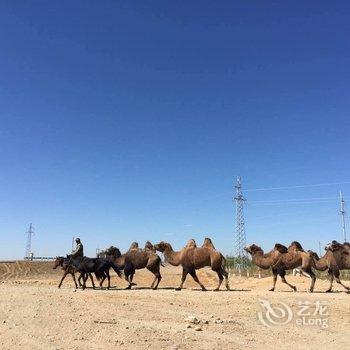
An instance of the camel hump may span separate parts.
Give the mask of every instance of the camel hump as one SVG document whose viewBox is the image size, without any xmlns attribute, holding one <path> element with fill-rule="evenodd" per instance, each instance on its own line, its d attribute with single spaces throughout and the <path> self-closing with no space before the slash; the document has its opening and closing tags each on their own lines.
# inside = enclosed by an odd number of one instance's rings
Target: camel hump
<svg viewBox="0 0 350 350">
<path fill-rule="evenodd" d="M 139 248 L 139 246 L 137 242 L 133 242 L 130 247 L 129 250 L 134 250 Z"/>
<path fill-rule="evenodd" d="M 148 240 L 145 244 L 145 245 L 144 249 L 147 250 L 152 250 L 153 252 L 154 248 L 153 244 L 149 241 Z"/>
<path fill-rule="evenodd" d="M 197 246 L 197 245 L 194 239 L 190 239 L 187 243 L 185 247 L 186 248 L 196 248 Z"/>
<path fill-rule="evenodd" d="M 213 244 L 211 239 L 207 237 L 204 240 L 202 247 L 214 249 L 215 251 L 215 246 Z"/>
<path fill-rule="evenodd" d="M 294 241 L 290 244 L 289 248 L 290 248 L 297 251 L 304 251 L 304 250 L 299 242 L 295 241 Z"/>
<path fill-rule="evenodd" d="M 281 253 L 286 253 L 288 252 L 288 248 L 285 246 L 279 243 L 276 243 L 274 247 L 274 249 L 278 250 Z"/>
</svg>

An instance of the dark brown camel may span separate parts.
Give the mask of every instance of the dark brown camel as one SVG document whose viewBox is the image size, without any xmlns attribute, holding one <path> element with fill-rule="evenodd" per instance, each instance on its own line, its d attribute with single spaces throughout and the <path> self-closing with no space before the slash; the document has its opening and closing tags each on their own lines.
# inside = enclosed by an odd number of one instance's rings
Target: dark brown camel
<svg viewBox="0 0 350 350">
<path fill-rule="evenodd" d="M 199 280 L 196 274 L 196 270 L 208 266 L 218 274 L 219 280 L 218 286 L 215 291 L 219 290 L 225 276 L 226 287 L 229 291 L 228 274 L 226 267 L 226 260 L 220 252 L 214 249 L 205 247 L 197 247 L 194 240 L 190 240 L 184 248 L 180 251 L 174 251 L 169 243 L 163 242 L 163 241 L 155 245 L 155 249 L 163 253 L 166 259 L 171 265 L 176 266 L 182 265 L 183 270 L 181 284 L 176 290 L 181 290 L 188 274 L 190 274 L 193 278 L 200 286 L 203 291 L 207 290 Z"/>
<path fill-rule="evenodd" d="M 151 289 L 157 289 L 162 277 L 161 278 L 160 270 L 161 260 L 159 256 L 153 251 L 149 249 L 140 249 L 133 244 L 133 248 L 128 250 L 125 254 L 121 254 L 118 248 L 114 247 L 111 247 L 106 250 L 107 257 L 111 259 L 119 267 L 124 269 L 125 279 L 129 284 L 126 289 L 131 289 L 132 285 L 136 285 L 132 281 L 136 270 L 146 268 L 154 274 L 155 278 L 151 285 Z"/>
<path fill-rule="evenodd" d="M 265 254 L 264 253 L 262 248 L 254 244 L 246 247 L 243 249 L 246 251 L 252 256 L 252 262 L 259 267 L 266 270 L 270 268 L 272 269 L 273 277 L 273 287 L 269 290 L 274 292 L 277 280 L 277 276 L 280 275 L 283 283 L 287 284 L 293 288 L 285 279 L 285 271 L 281 270 L 281 271 L 273 267 L 283 254 L 287 254 L 288 250 L 283 244 L 276 243 L 273 249 L 269 252 Z"/>
<path fill-rule="evenodd" d="M 340 279 L 340 270 L 350 269 L 350 244 L 346 242 L 343 244 L 337 242 L 337 241 L 333 241 L 325 247 L 326 252 L 324 256 L 320 258 L 318 256 L 316 253 L 312 252 L 311 253 L 314 260 L 314 268 L 318 270 L 323 271 L 328 270 L 328 274 L 330 278 L 330 285 L 326 292 L 331 292 L 334 278 L 335 278 L 337 283 L 343 286 L 346 290 L 350 291 L 350 287 L 343 284 Z"/>
<path fill-rule="evenodd" d="M 309 291 L 313 292 L 316 279 L 316 276 L 312 269 L 312 267 L 314 264 L 313 258 L 311 253 L 304 250 L 299 242 L 294 241 L 288 248 L 288 253 L 282 254 L 276 263 L 274 263 L 272 267 L 277 270 L 279 274 L 283 273 L 284 275 L 287 270 L 291 270 L 295 268 L 299 268 L 310 276 L 311 282 Z M 286 282 L 284 282 L 288 285 L 296 292 L 296 287 Z"/>
</svg>

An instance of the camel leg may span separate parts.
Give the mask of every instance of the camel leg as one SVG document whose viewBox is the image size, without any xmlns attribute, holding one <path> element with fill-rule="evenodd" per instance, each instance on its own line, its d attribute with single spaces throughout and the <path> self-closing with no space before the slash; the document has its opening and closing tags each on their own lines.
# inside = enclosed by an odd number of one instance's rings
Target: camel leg
<svg viewBox="0 0 350 350">
<path fill-rule="evenodd" d="M 312 270 L 311 268 L 309 269 L 305 269 L 307 270 L 302 269 L 302 272 L 306 273 L 311 279 L 311 283 L 310 287 L 309 292 L 313 292 L 314 291 L 314 287 L 316 280 L 316 276 Z"/>
<path fill-rule="evenodd" d="M 124 289 L 131 289 L 132 285 L 131 280 L 132 282 L 133 275 L 135 271 L 135 270 L 131 268 L 132 267 L 126 265 L 124 269 L 125 280 L 128 282 L 128 286 Z"/>
<path fill-rule="evenodd" d="M 175 290 L 179 291 L 181 290 L 186 279 L 188 273 L 189 273 L 187 269 L 183 268 L 182 277 L 180 286 L 175 289 Z"/>
<path fill-rule="evenodd" d="M 274 269 L 272 269 L 273 275 L 273 284 L 272 288 L 268 291 L 274 291 L 275 289 L 276 284 L 277 280 L 277 271 Z"/>
<path fill-rule="evenodd" d="M 155 282 L 157 281 L 157 277 L 155 276 L 154 280 L 153 280 L 151 285 L 150 288 L 153 289 L 154 287 Z"/>
<path fill-rule="evenodd" d="M 286 284 L 295 291 L 297 291 L 297 288 L 294 286 L 288 283 L 285 278 L 286 272 L 285 270 L 281 270 L 279 273 L 279 274 L 281 278 L 282 282 Z"/>
<path fill-rule="evenodd" d="M 58 288 L 60 288 L 63 282 L 63 281 L 68 273 L 67 271 L 64 271 L 64 273 L 62 277 L 58 286 Z"/>
<path fill-rule="evenodd" d="M 154 287 L 152 288 L 155 290 L 157 289 L 160 282 L 162 278 L 161 274 L 159 273 L 161 272 L 157 272 L 156 275 L 157 281 Z"/>
<path fill-rule="evenodd" d="M 220 289 L 221 283 L 222 285 L 223 278 L 222 271 L 218 270 L 220 271 L 216 271 L 217 275 L 218 275 L 219 281 L 217 288 L 214 289 L 214 291 L 219 291 Z"/>
<path fill-rule="evenodd" d="M 330 277 L 330 285 L 328 289 L 327 288 L 326 292 L 331 292 L 332 290 L 333 283 L 334 277 L 334 275 L 332 271 L 330 270 L 329 269 L 328 273 Z"/>
<path fill-rule="evenodd" d="M 347 290 L 349 291 L 350 289 L 350 287 L 347 286 L 342 283 L 340 279 L 340 272 L 341 271 L 338 270 L 334 271 L 334 275 L 337 283 L 341 285 Z"/>
<path fill-rule="evenodd" d="M 225 285 L 227 290 L 230 290 L 229 281 L 228 279 L 229 275 L 227 271 L 225 270 L 223 270 L 222 273 L 224 275 L 225 281 Z"/>
<path fill-rule="evenodd" d="M 147 267 L 148 270 L 154 274 L 155 278 L 151 285 L 151 288 L 155 290 L 158 286 L 162 278 L 160 274 L 159 267 L 155 266 L 157 267 Z"/>
<path fill-rule="evenodd" d="M 133 286 L 137 285 L 137 284 L 133 282 L 134 274 L 135 276 L 135 269 L 134 272 L 130 275 L 129 280 L 130 284 Z"/>
<path fill-rule="evenodd" d="M 189 272 L 192 277 L 195 281 L 196 282 L 199 284 L 202 290 L 202 291 L 206 291 L 206 289 L 203 284 L 199 281 L 198 277 L 197 277 L 195 269 L 191 269 Z"/>
</svg>

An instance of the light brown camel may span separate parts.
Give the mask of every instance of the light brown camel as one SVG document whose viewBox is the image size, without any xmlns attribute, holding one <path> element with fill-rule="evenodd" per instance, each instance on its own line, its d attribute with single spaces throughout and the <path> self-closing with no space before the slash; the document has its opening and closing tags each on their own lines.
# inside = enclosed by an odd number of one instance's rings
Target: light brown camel
<svg viewBox="0 0 350 350">
<path fill-rule="evenodd" d="M 350 269 L 350 244 L 346 242 L 343 244 L 337 242 L 337 241 L 333 241 L 325 247 L 326 252 L 324 256 L 320 258 L 318 256 L 316 253 L 310 251 L 313 257 L 314 261 L 314 268 L 318 270 L 323 271 L 328 270 L 328 274 L 330 278 L 330 285 L 326 292 L 331 292 L 334 278 L 335 278 L 337 283 L 343 286 L 346 290 L 350 291 L 350 287 L 343 284 L 340 279 L 340 270 Z"/>
<path fill-rule="evenodd" d="M 247 252 L 252 256 L 252 262 L 256 265 L 262 269 L 266 270 L 270 268 L 272 269 L 273 277 L 273 287 L 269 290 L 274 292 L 277 280 L 277 276 L 280 275 L 283 283 L 287 284 L 293 288 L 286 280 L 284 271 L 280 271 L 273 267 L 283 254 L 287 254 L 288 250 L 283 244 L 276 243 L 273 249 L 269 252 L 265 254 L 262 248 L 254 244 L 246 247 L 243 249 Z"/>
<path fill-rule="evenodd" d="M 282 254 L 278 260 L 272 267 L 277 270 L 279 275 L 282 277 L 282 273 L 284 276 L 287 270 L 291 270 L 295 268 L 299 268 L 310 276 L 311 280 L 309 291 L 313 292 L 316 280 L 316 276 L 311 267 L 314 266 L 314 260 L 311 253 L 305 251 L 302 247 L 299 242 L 294 241 L 288 248 L 288 253 Z M 296 292 L 296 287 L 286 282 L 284 282 L 288 285 Z"/>
<path fill-rule="evenodd" d="M 178 266 L 181 265 L 183 269 L 181 282 L 180 286 L 175 290 L 181 290 L 188 274 L 190 274 L 193 278 L 200 286 L 203 291 L 207 290 L 199 280 L 196 274 L 196 270 L 209 265 L 218 275 L 219 279 L 219 283 L 215 291 L 219 290 L 225 276 L 226 287 L 229 291 L 228 274 L 226 267 L 226 260 L 222 254 L 219 251 L 204 247 L 197 247 L 194 240 L 192 240 L 180 251 L 174 251 L 171 245 L 163 241 L 154 246 L 156 250 L 162 252 L 169 263 L 174 266 Z"/>
<path fill-rule="evenodd" d="M 161 259 L 154 251 L 147 249 L 139 249 L 138 244 L 134 241 L 133 248 L 128 250 L 125 254 L 121 254 L 119 249 L 115 247 L 111 247 L 106 250 L 106 254 L 107 258 L 111 259 L 117 266 L 124 269 L 125 279 L 129 284 L 126 289 L 131 289 L 132 285 L 136 285 L 132 282 L 136 270 L 146 268 L 154 274 L 155 278 L 150 287 L 156 290 L 162 278 L 160 272 Z"/>
</svg>

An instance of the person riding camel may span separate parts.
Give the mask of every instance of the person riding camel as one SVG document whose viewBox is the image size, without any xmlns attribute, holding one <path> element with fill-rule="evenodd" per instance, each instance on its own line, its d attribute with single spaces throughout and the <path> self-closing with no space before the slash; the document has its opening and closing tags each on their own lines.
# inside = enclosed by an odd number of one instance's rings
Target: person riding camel
<svg viewBox="0 0 350 350">
<path fill-rule="evenodd" d="M 75 240 L 76 244 L 76 248 L 74 249 L 70 255 L 72 257 L 83 257 L 84 255 L 83 248 L 83 244 L 81 242 L 80 238 L 76 238 Z"/>
</svg>

